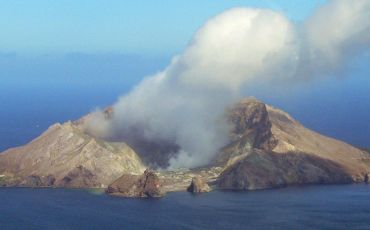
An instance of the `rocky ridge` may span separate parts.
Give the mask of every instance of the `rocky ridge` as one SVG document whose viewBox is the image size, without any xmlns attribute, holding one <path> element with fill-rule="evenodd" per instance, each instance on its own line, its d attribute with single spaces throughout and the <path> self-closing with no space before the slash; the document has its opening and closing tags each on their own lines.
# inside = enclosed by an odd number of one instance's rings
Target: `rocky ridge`
<svg viewBox="0 0 370 230">
<path fill-rule="evenodd" d="M 187 189 L 188 192 L 195 193 L 202 193 L 211 191 L 211 190 L 208 184 L 198 177 L 193 177 L 190 185 Z"/>
</svg>

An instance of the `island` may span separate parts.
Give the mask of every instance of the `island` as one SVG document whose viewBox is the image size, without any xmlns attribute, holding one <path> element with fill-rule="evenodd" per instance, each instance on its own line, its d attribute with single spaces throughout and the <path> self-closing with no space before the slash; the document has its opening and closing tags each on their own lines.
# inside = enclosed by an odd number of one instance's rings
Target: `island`
<svg viewBox="0 0 370 230">
<path fill-rule="evenodd" d="M 370 173 L 370 156 L 369 152 L 332 138 L 324 136 L 305 127 L 285 112 L 264 103 L 254 98 L 245 98 L 234 105 L 227 113 L 231 125 L 229 143 L 219 150 L 214 159 L 202 167 L 190 168 L 168 169 L 168 148 L 174 148 L 170 143 L 149 143 L 140 139 L 116 142 L 100 139 L 89 134 L 83 127 L 89 114 L 76 121 L 69 121 L 63 124 L 58 123 L 51 126 L 41 135 L 26 145 L 9 149 L 0 154 L 0 186 L 84 188 L 103 188 L 108 194 L 129 197 L 163 197 L 167 192 L 188 191 L 195 193 L 208 192 L 214 190 L 253 190 L 282 187 L 292 185 L 360 183 L 368 182 Z M 107 120 L 113 111 L 109 108 L 105 110 Z"/>
</svg>

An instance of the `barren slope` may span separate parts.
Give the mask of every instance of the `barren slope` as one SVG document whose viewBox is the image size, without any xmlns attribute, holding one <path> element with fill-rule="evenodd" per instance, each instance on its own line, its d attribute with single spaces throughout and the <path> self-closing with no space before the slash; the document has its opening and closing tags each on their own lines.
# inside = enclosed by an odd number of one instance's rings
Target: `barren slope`
<svg viewBox="0 0 370 230">
<path fill-rule="evenodd" d="M 286 113 L 270 106 L 267 106 L 267 108 L 272 125 L 272 134 L 279 140 L 277 145 L 273 150 L 274 152 L 281 153 L 292 151 L 296 151 L 308 153 L 327 159 L 334 161 L 340 164 L 353 175 L 360 174 L 368 170 L 367 166 L 363 164 L 363 160 L 369 159 L 369 154 L 344 142 L 322 135 L 306 128 Z"/>
<path fill-rule="evenodd" d="M 70 122 L 63 124 L 57 124 L 53 125 L 39 137 L 24 146 L 10 149 L 0 155 L 0 174 L 4 174 L 7 178 L 17 184 L 22 184 L 32 186 L 38 186 L 39 181 L 38 177 L 42 178 L 48 176 L 53 176 L 56 181 L 52 184 L 57 186 L 78 187 L 105 187 L 124 173 L 140 174 L 146 169 L 136 154 L 129 146 L 124 143 L 115 143 L 98 140 L 85 134 L 73 124 Z M 29 180 L 28 176 L 33 176 L 33 180 Z"/>
</svg>

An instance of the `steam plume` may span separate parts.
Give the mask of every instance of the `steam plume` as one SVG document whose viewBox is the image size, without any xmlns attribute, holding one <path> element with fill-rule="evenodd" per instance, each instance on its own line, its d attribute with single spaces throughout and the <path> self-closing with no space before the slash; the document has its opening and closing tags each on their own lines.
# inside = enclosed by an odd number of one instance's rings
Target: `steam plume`
<svg viewBox="0 0 370 230">
<path fill-rule="evenodd" d="M 140 134 L 148 140 L 163 140 L 174 143 L 180 147 L 178 154 L 170 160 L 171 167 L 194 167 L 208 163 L 212 158 L 228 141 L 229 126 L 224 115 L 225 109 L 241 97 L 242 87 L 260 82 L 266 83 L 292 80 L 324 74 L 334 70 L 356 51 L 369 47 L 370 35 L 370 0 L 333 0 L 320 7 L 305 23 L 296 25 L 280 13 L 265 9 L 234 8 L 211 19 L 197 31 L 188 46 L 182 54 L 174 58 L 169 66 L 161 72 L 146 78 L 128 94 L 121 97 L 113 107 L 114 112 L 111 120 L 106 120 L 101 112 L 94 113 L 86 123 L 86 130 L 96 136 L 107 138 L 140 130 Z"/>
</svg>

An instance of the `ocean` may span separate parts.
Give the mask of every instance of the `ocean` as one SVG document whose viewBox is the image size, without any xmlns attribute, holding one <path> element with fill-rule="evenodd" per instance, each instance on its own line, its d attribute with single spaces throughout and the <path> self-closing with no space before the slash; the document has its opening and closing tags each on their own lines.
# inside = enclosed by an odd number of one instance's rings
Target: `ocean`
<svg viewBox="0 0 370 230">
<path fill-rule="evenodd" d="M 166 197 L 158 199 L 139 199 L 112 197 L 98 191 L 63 189 L 0 188 L 0 229 L 370 229 L 370 186 L 362 184 L 356 185 L 332 185 L 292 187 L 268 190 L 243 192 L 224 192 L 218 191 L 197 195 L 184 192 L 169 193 Z"/>
</svg>

